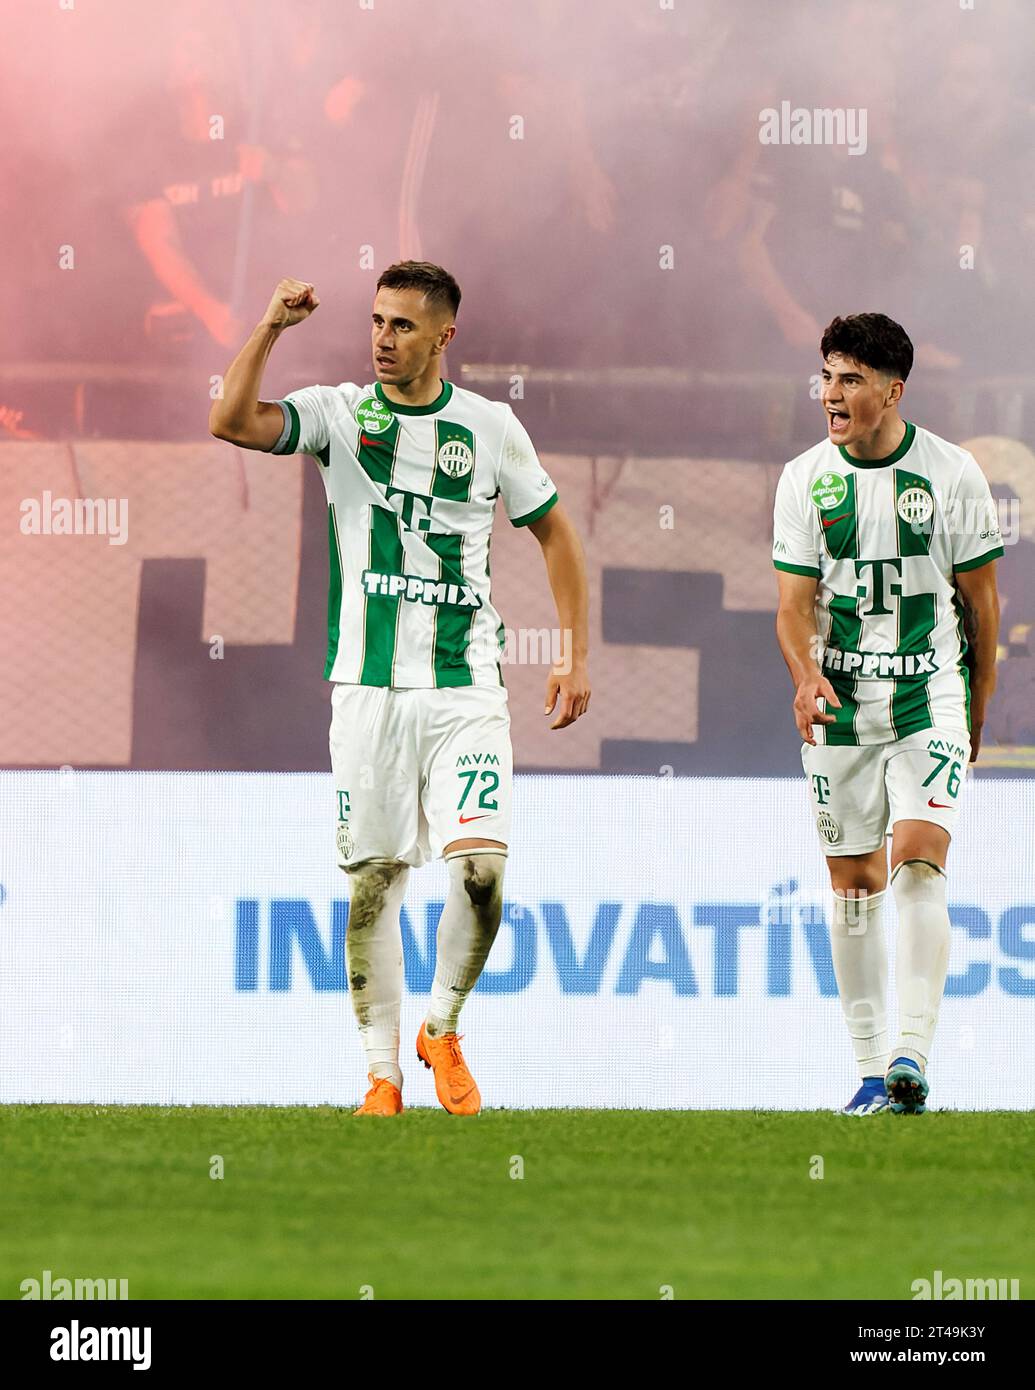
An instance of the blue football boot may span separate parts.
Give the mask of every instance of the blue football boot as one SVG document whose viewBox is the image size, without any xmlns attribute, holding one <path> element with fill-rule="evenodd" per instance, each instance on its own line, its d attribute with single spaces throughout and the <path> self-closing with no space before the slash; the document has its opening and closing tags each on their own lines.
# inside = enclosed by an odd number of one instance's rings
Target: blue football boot
<svg viewBox="0 0 1035 1390">
<path fill-rule="evenodd" d="M 909 1058 L 899 1057 L 892 1062 L 883 1081 L 893 1114 L 923 1114 L 926 1110 L 926 1101 L 929 1091 L 929 1085 L 919 1065 Z"/>
<path fill-rule="evenodd" d="M 889 1108 L 889 1099 L 885 1087 L 884 1077 L 876 1076 L 864 1078 L 858 1090 L 841 1112 L 847 1115 L 858 1116 L 876 1114 Z"/>
</svg>

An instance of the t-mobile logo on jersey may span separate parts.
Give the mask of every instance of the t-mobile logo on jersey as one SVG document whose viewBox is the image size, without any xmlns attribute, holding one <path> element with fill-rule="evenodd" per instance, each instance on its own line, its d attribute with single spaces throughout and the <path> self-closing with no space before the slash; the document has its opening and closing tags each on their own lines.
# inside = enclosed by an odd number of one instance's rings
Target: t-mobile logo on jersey
<svg viewBox="0 0 1035 1390">
<path fill-rule="evenodd" d="M 426 532 L 431 530 L 433 498 L 422 494 L 418 494 L 386 485 L 385 490 L 386 499 L 393 510 L 398 513 L 404 526 L 410 530 Z"/>
<path fill-rule="evenodd" d="M 855 561 L 855 571 L 857 577 L 864 580 L 864 585 L 856 589 L 858 598 L 873 597 L 871 606 L 863 616 L 891 616 L 893 610 L 886 606 L 889 598 L 899 598 L 903 595 L 901 585 L 886 580 L 885 568 L 901 578 L 902 572 L 902 560 L 898 558 L 889 559 L 859 560 Z M 865 585 L 867 568 L 871 573 L 872 594 L 869 594 Z"/>
</svg>

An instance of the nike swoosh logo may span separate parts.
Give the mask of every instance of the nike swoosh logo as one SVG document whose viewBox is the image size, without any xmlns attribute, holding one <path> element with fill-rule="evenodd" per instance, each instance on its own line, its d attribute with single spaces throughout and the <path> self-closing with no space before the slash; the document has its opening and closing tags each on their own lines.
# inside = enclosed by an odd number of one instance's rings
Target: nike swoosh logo
<svg viewBox="0 0 1035 1390">
<path fill-rule="evenodd" d="M 482 818 L 487 818 L 487 815 L 478 815 L 474 816 L 459 816 L 459 823 L 464 824 Z"/>
<path fill-rule="evenodd" d="M 361 434 L 360 441 L 362 445 L 373 446 L 383 445 L 388 441 L 378 438 L 372 438 Z"/>
<path fill-rule="evenodd" d="M 832 518 L 821 518 L 822 525 L 825 530 L 837 522 L 850 516 L 850 513 L 846 513 Z"/>
<path fill-rule="evenodd" d="M 951 804 L 934 803 L 933 799 L 929 799 L 928 806 L 937 809 L 952 809 Z"/>
</svg>

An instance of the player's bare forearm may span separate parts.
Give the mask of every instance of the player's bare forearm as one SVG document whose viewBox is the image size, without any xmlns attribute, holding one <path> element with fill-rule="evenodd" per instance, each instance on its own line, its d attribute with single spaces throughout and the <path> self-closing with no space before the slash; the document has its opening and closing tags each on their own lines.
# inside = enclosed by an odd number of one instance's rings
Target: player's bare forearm
<svg viewBox="0 0 1035 1390">
<path fill-rule="evenodd" d="M 565 664 L 585 666 L 588 658 L 588 588 L 583 550 L 575 527 L 559 502 L 540 520 L 531 524 L 529 528 L 540 542 L 561 630 L 565 637 L 565 644 L 568 660 Z"/>
<path fill-rule="evenodd" d="M 996 561 L 991 561 L 977 570 L 957 572 L 955 578 L 963 612 L 964 629 L 968 643 L 968 659 L 971 681 L 971 761 L 977 760 L 986 712 L 996 686 L 1000 610 L 996 576 Z"/>
<path fill-rule="evenodd" d="M 834 722 L 835 716 L 820 709 L 818 701 L 822 698 L 828 707 L 840 708 L 840 702 L 830 683 L 823 675 L 818 664 L 819 642 L 815 613 L 817 580 L 810 576 L 778 571 L 779 597 L 776 625 L 779 646 L 795 686 L 793 713 L 798 732 L 806 743 L 815 744 L 812 726 L 817 723 L 826 724 Z"/>
<path fill-rule="evenodd" d="M 587 668 L 588 654 L 588 587 L 583 550 L 575 527 L 559 502 L 543 517 L 529 526 L 541 546 L 557 613 L 563 648 L 561 660 L 551 673 L 547 683 L 545 714 L 557 713 L 551 729 L 566 727 L 587 711 L 591 694 Z"/>
<path fill-rule="evenodd" d="M 301 321 L 314 311 L 319 303 L 311 284 L 292 279 L 280 281 L 263 317 L 229 367 L 223 379 L 222 396 L 211 404 L 208 427 L 213 435 L 247 448 L 271 450 L 283 430 L 283 414 L 278 404 L 259 400 L 265 368 L 269 356 L 283 329 Z"/>
<path fill-rule="evenodd" d="M 263 322 L 257 326 L 224 375 L 222 397 L 214 401 L 210 410 L 209 427 L 213 435 L 247 448 L 271 449 L 276 442 L 283 428 L 282 409 L 276 404 L 259 400 L 263 376 L 269 356 L 282 331 L 280 327 Z"/>
<path fill-rule="evenodd" d="M 818 637 L 814 609 L 804 613 L 798 608 L 781 605 L 777 611 L 776 629 L 781 652 L 795 686 L 800 685 L 803 680 L 821 675 L 816 659 L 818 648 Z"/>
</svg>

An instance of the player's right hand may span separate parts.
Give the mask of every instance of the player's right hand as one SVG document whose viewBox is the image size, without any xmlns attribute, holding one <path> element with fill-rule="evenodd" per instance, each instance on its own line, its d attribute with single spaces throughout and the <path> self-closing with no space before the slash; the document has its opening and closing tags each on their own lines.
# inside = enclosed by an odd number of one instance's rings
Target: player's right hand
<svg viewBox="0 0 1035 1390">
<path fill-rule="evenodd" d="M 820 698 L 825 700 L 827 707 L 842 708 L 841 703 L 828 680 L 822 676 L 817 674 L 802 681 L 797 690 L 793 706 L 795 721 L 799 733 L 804 742 L 814 746 L 816 742 L 812 729 L 813 724 L 829 724 L 835 722 L 835 716 L 820 710 L 818 702 Z"/>
<path fill-rule="evenodd" d="M 264 325 L 281 328 L 293 325 L 307 318 L 319 306 L 319 300 L 311 283 L 289 278 L 280 281 L 272 297 L 262 321 Z"/>
</svg>

